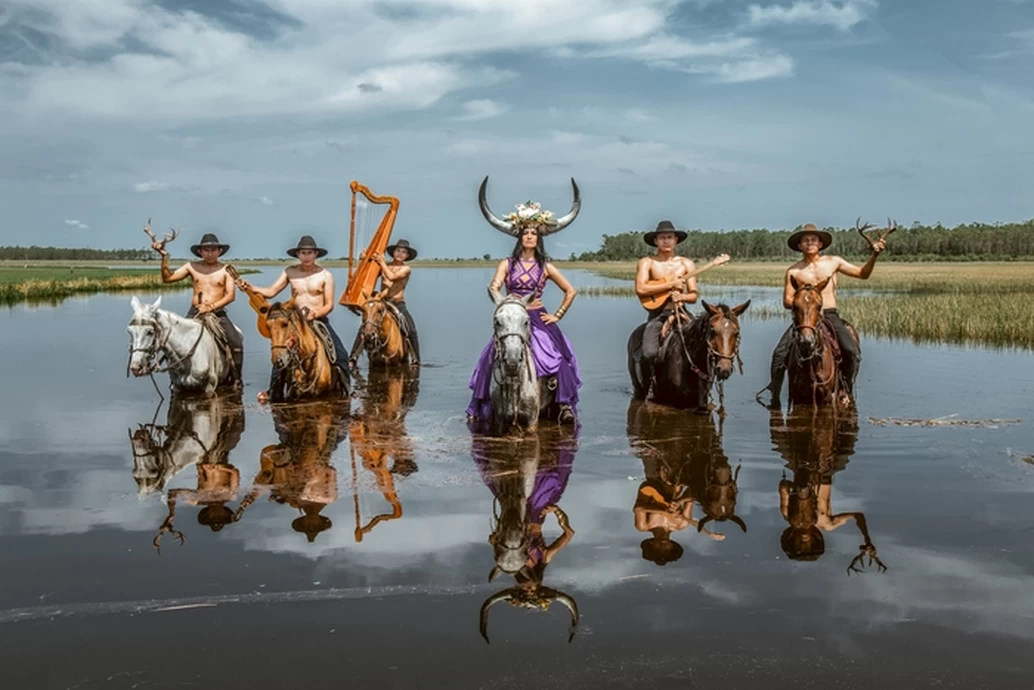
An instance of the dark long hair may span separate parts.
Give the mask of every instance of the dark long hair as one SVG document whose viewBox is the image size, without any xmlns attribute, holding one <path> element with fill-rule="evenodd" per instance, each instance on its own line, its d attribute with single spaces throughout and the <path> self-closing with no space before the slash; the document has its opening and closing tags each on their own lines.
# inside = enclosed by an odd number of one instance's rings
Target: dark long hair
<svg viewBox="0 0 1034 690">
<path fill-rule="evenodd" d="M 539 266 L 544 268 L 546 263 L 549 259 L 544 246 L 544 239 L 540 232 L 536 230 L 538 240 L 535 249 L 535 259 Z M 512 259 L 516 261 L 519 260 L 523 251 L 522 238 L 524 230 L 520 229 L 520 234 L 517 236 L 514 248 L 511 254 Z"/>
</svg>

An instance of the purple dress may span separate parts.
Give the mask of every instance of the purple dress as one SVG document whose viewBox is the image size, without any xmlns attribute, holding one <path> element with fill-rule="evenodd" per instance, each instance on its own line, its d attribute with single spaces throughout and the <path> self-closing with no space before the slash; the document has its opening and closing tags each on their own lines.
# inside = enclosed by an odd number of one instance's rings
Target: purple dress
<svg viewBox="0 0 1034 690">
<path fill-rule="evenodd" d="M 529 309 L 531 337 L 530 342 L 533 359 L 538 377 L 556 376 L 557 382 L 555 397 L 557 403 L 570 406 L 573 413 L 577 415 L 578 390 L 581 385 L 577 361 L 570 342 L 556 324 L 545 325 L 541 319 L 544 308 Z M 490 391 L 494 353 L 494 342 L 491 338 L 480 356 L 469 383 L 473 395 L 466 413 L 478 420 L 486 421 L 492 418 Z M 508 294 L 522 297 L 534 292 L 534 299 L 540 299 L 545 285 L 547 275 L 544 266 L 535 261 L 516 260 L 507 258 L 508 268 L 504 283 Z"/>
</svg>

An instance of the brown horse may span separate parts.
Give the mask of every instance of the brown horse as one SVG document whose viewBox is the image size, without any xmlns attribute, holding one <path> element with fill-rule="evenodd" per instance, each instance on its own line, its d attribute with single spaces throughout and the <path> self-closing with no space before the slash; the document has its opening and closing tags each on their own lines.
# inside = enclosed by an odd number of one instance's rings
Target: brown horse
<svg viewBox="0 0 1034 690">
<path fill-rule="evenodd" d="M 391 367 L 408 362 L 410 354 L 407 340 L 404 336 L 400 324 L 402 318 L 391 305 L 382 298 L 376 296 L 363 303 L 363 320 L 360 328 L 363 335 L 363 344 L 371 367 Z"/>
<path fill-rule="evenodd" d="M 816 406 L 843 403 L 841 392 L 844 382 L 837 338 L 832 326 L 822 316 L 823 305 L 822 292 L 831 278 L 816 284 L 800 284 L 791 276 L 791 282 L 796 292 L 792 305 L 794 331 L 787 366 L 789 400 L 791 405 L 811 404 Z M 847 324 L 855 343 L 860 347 L 857 331 L 852 325 Z"/>
<path fill-rule="evenodd" d="M 348 397 L 349 385 L 340 368 L 331 362 L 326 349 L 313 326 L 294 305 L 293 298 L 283 303 L 274 303 L 267 313 L 266 322 L 270 335 L 271 347 L 272 375 L 269 390 L 270 402 L 285 402 L 336 396 Z M 339 358 L 345 353 L 338 353 Z"/>
</svg>

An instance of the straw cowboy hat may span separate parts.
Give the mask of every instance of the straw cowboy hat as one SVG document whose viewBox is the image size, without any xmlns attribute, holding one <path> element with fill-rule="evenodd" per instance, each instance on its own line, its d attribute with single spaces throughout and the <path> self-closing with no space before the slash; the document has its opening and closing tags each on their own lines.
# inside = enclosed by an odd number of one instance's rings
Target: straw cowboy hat
<svg viewBox="0 0 1034 690">
<path fill-rule="evenodd" d="M 191 246 L 190 251 L 196 256 L 201 257 L 201 249 L 205 247 L 216 247 L 220 249 L 220 257 L 231 247 L 227 244 L 220 243 L 216 235 L 212 233 L 207 233 L 202 236 L 200 243 Z"/>
<path fill-rule="evenodd" d="M 408 255 L 406 261 L 415 259 L 418 253 L 414 248 L 412 248 L 408 240 L 404 239 L 400 239 L 396 244 L 391 245 L 386 248 L 386 253 L 389 255 L 393 255 L 396 248 L 401 248 L 406 249 Z"/>
<path fill-rule="evenodd" d="M 297 258 L 297 254 L 299 250 L 310 249 L 317 251 L 317 258 L 325 256 L 329 251 L 318 246 L 313 238 L 308 235 L 304 235 L 299 240 L 296 247 L 288 249 L 286 253 L 293 258 Z"/>
<path fill-rule="evenodd" d="M 799 246 L 800 241 L 805 235 L 814 234 L 818 236 L 822 243 L 821 250 L 825 249 L 832 244 L 832 234 L 823 230 L 818 230 L 814 224 L 809 223 L 803 226 L 788 237 L 787 243 L 790 248 L 795 251 L 800 251 Z"/>
<path fill-rule="evenodd" d="M 686 231 L 677 230 L 669 220 L 661 220 L 654 231 L 646 233 L 643 238 L 644 242 L 652 246 L 656 246 L 655 241 L 656 236 L 663 232 L 671 232 L 675 234 L 677 238 L 676 244 L 680 243 L 686 239 L 688 235 Z"/>
</svg>

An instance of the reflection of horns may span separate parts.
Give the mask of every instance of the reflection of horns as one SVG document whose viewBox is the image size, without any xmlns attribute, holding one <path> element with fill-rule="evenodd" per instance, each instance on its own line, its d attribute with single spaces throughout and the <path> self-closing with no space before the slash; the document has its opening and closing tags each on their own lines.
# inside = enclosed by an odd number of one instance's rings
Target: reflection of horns
<svg viewBox="0 0 1034 690">
<path fill-rule="evenodd" d="M 521 587 L 512 587 L 490 596 L 483 604 L 480 610 L 480 623 L 479 628 L 481 636 L 490 644 L 487 632 L 489 611 L 497 603 L 504 600 L 511 602 L 521 594 Z M 573 641 L 579 620 L 579 614 L 577 605 L 573 598 L 566 594 L 543 586 L 540 590 L 545 599 L 557 601 L 567 608 L 570 613 L 571 619 L 568 642 Z"/>
<path fill-rule="evenodd" d="M 744 521 L 738 516 L 735 514 L 726 518 L 739 526 L 744 533 L 746 533 L 747 529 Z M 698 523 L 698 533 L 702 531 L 705 525 L 709 522 L 714 520 L 713 516 L 708 516 L 701 519 Z"/>
<path fill-rule="evenodd" d="M 478 197 L 479 207 L 486 220 L 495 228 L 505 234 L 515 237 L 519 236 L 518 232 L 514 227 L 513 223 L 497 217 L 488 206 L 486 195 L 488 176 L 486 176 L 479 187 Z M 571 178 L 573 201 L 570 211 L 562 217 L 557 218 L 554 225 L 544 227 L 541 233 L 543 237 L 558 232 L 572 223 L 579 213 L 581 204 L 580 191 L 574 179 Z"/>
</svg>

